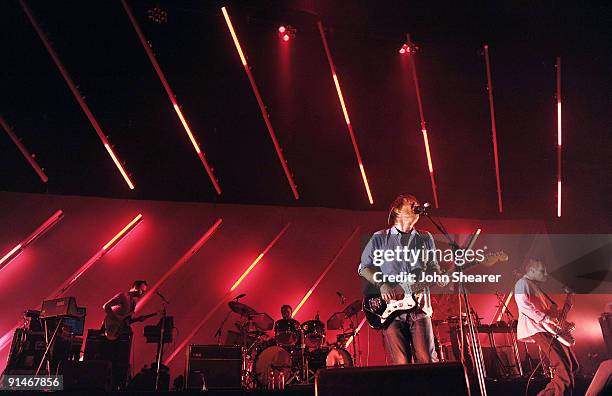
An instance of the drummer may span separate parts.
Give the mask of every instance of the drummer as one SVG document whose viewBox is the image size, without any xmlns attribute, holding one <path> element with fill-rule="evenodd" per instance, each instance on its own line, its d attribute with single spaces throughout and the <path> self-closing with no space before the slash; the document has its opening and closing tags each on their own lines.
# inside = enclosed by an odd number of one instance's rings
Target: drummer
<svg viewBox="0 0 612 396">
<path fill-rule="evenodd" d="M 281 312 L 282 319 L 275 322 L 275 331 L 279 323 L 288 324 L 289 324 L 289 327 L 297 329 L 300 325 L 300 323 L 296 320 L 292 318 L 292 314 L 293 310 L 291 306 L 286 304 L 282 305 L 280 310 Z"/>
</svg>

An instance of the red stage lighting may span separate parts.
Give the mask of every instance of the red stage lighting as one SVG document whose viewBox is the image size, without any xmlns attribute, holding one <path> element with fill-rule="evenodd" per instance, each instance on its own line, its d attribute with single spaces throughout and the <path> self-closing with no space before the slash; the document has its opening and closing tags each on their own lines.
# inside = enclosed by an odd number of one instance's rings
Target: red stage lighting
<svg viewBox="0 0 612 396">
<path fill-rule="evenodd" d="M 439 207 L 435 177 L 431 152 L 430 150 L 428 136 L 424 114 L 419 83 L 417 75 L 415 62 L 413 56 L 409 56 L 408 60 L 410 63 L 412 75 L 415 87 L 420 120 L 421 129 L 427 158 L 428 169 L 430 177 L 435 207 Z M 411 53 L 415 53 L 418 49 L 411 41 L 409 35 L 407 46 Z"/>
<path fill-rule="evenodd" d="M 106 136 L 94 115 L 78 90 L 76 85 L 72 79 L 42 30 L 24 0 L 20 0 L 20 4 L 35 30 L 39 36 L 70 89 L 73 95 L 77 101 L 108 152 L 130 189 L 134 190 L 134 185 L 110 146 L 110 144 Z"/>
<path fill-rule="evenodd" d="M 221 9 L 227 25 L 246 73 L 259 106 L 270 136 L 287 179 L 295 199 L 299 199 L 299 194 L 297 190 L 297 186 L 294 181 L 275 133 L 266 108 L 245 57 L 234 29 L 233 25 L 225 7 L 222 7 Z"/>
<path fill-rule="evenodd" d="M 105 255 L 117 244 L 142 221 L 142 215 L 139 214 L 107 243 L 93 256 L 58 287 L 44 300 L 47 300 L 60 297 L 62 295 L 95 263 Z M 9 332 L 0 337 L 0 352 L 8 345 L 14 331 L 21 323 L 17 323 Z"/>
<path fill-rule="evenodd" d="M 343 244 L 340 249 L 332 259 L 325 269 L 320 275 L 296 307 L 292 313 L 292 317 L 295 317 L 297 313 L 305 303 L 311 295 L 322 280 L 331 269 L 350 242 L 357 233 L 360 227 L 356 227 L 353 231 L 349 237 Z"/>
<path fill-rule="evenodd" d="M 242 282 L 245 278 L 255 267 L 263 257 L 276 243 L 289 227 L 291 223 L 287 223 L 281 230 L 277 235 L 267 246 L 257 257 L 234 283 L 230 289 L 230 292 L 235 290 Z"/>
<path fill-rule="evenodd" d="M 225 304 L 227 298 L 230 294 L 233 291 L 237 288 L 250 272 L 260 261 L 264 256 L 276 243 L 285 232 L 290 225 L 288 222 L 279 233 L 256 258 L 247 269 L 224 295 L 216 305 L 210 309 L 208 311 L 204 318 L 198 323 L 178 346 L 164 362 L 167 366 L 189 342 L 210 318 L 218 308 Z"/>
<path fill-rule="evenodd" d="M 202 247 L 212 236 L 222 223 L 222 219 L 220 218 L 213 224 L 199 240 L 195 242 L 177 262 L 153 285 L 138 303 L 135 309 L 136 312 L 140 310 L 154 293 L 163 283 L 167 279 L 196 254 L 197 254 Z"/>
<path fill-rule="evenodd" d="M 290 37 L 288 34 L 284 34 L 282 38 L 284 42 L 285 41 L 289 41 Z"/>
<path fill-rule="evenodd" d="M 372 205 L 374 203 L 367 178 L 365 170 L 354 132 L 352 126 L 344 100 L 330 50 L 328 45 L 322 24 L 319 20 L 317 23 L 320 34 L 331 71 L 333 80 L 335 85 L 341 106 L 356 157 L 367 195 L 369 203 Z"/>
<path fill-rule="evenodd" d="M 21 141 L 15 134 L 10 126 L 6 122 L 2 116 L 0 116 L 0 123 L 7 133 L 11 139 L 15 144 L 18 148 L 24 157 L 35 171 L 43 182 L 45 183 L 48 181 L 48 177 L 46 175 L 43 170 L 36 161 L 33 155 L 29 152 L 25 146 Z"/>
<path fill-rule="evenodd" d="M 355 333 L 359 333 L 359 332 L 363 326 L 366 320 L 366 318 L 364 317 L 356 328 Z M 346 343 L 344 347 L 347 348 L 348 348 L 353 341 L 354 340 L 354 336 L 350 336 Z"/>
<path fill-rule="evenodd" d="M 64 214 L 62 210 L 58 210 L 48 219 L 31 234 L 0 259 L 0 271 L 4 268 L 26 248 L 45 233 L 53 226 L 62 219 Z"/>
<path fill-rule="evenodd" d="M 495 114 L 493 96 L 493 90 L 488 45 L 484 45 L 484 51 L 486 67 L 486 71 L 488 86 L 488 94 L 490 113 L 493 145 L 494 159 L 496 178 L 498 201 L 498 207 L 499 213 L 503 213 L 502 193 L 501 186 L 500 171 L 498 149 L 498 144 L 496 128 Z"/>
<path fill-rule="evenodd" d="M 212 168 L 208 163 L 185 118 L 182 113 L 177 102 L 176 97 L 169 84 L 160 66 L 157 61 L 150 44 L 146 39 L 138 23 L 126 1 L 122 0 L 123 6 L 151 63 L 159 78 L 175 111 L 180 119 L 181 123 L 187 134 L 214 187 L 216 191 L 220 196 L 221 190 L 219 183 L 214 174 Z"/>
<path fill-rule="evenodd" d="M 561 217 L 561 198 L 562 200 L 561 188 L 562 178 L 561 180 L 562 170 L 562 124 L 561 101 L 561 58 L 557 56 L 556 67 L 556 74 L 557 96 L 557 217 Z"/>
<path fill-rule="evenodd" d="M 281 26 L 278 28 L 278 32 L 281 33 L 285 33 L 286 29 L 285 26 Z"/>
<path fill-rule="evenodd" d="M 105 245 L 101 248 L 106 251 L 110 251 L 117 243 L 123 237 L 139 224 L 142 220 L 142 214 L 139 214 L 128 224 L 117 234 Z"/>
</svg>

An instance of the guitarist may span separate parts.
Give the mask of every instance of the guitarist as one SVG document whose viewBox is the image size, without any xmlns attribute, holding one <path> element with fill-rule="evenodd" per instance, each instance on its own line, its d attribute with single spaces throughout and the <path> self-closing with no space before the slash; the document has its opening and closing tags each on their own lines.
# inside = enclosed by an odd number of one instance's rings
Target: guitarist
<svg viewBox="0 0 612 396">
<path fill-rule="evenodd" d="M 556 304 L 542 291 L 541 285 L 547 280 L 548 276 L 545 266 L 541 260 L 531 258 L 525 263 L 525 275 L 517 281 L 514 292 L 519 314 L 517 330 L 517 338 L 525 342 L 535 342 L 550 362 L 550 366 L 554 371 L 553 378 L 538 395 L 553 395 L 558 396 L 571 395 L 574 387 L 574 376 L 578 369 L 578 363 L 572 349 L 562 344 L 543 328 L 545 324 L 554 325 L 555 319 L 552 313 L 557 310 Z"/>
<path fill-rule="evenodd" d="M 112 361 L 113 379 L 113 389 L 124 389 L 127 384 L 127 380 L 129 375 L 129 364 L 131 349 L 132 331 L 129 323 L 136 320 L 132 318 L 138 301 L 146 292 L 148 286 L 146 280 L 136 280 L 129 291 L 118 293 L 102 306 L 106 314 L 103 329 L 106 339 L 104 350 L 105 360 Z"/>
<path fill-rule="evenodd" d="M 427 269 L 439 272 L 438 262 L 424 263 L 417 258 L 417 262 L 397 261 L 398 260 L 385 261 L 380 265 L 375 264 L 375 251 L 402 249 L 407 246 L 409 250 L 418 249 L 436 249 L 433 238 L 430 233 L 417 231 L 414 227 L 420 217 L 413 209 L 419 205 L 418 201 L 413 195 L 401 194 L 393 201 L 390 207 L 388 223 L 391 227 L 377 232 L 372 236 L 363 250 L 359 267 L 359 275 L 369 282 L 369 286 L 379 289 L 382 298 L 387 302 L 391 300 L 400 300 L 404 298 L 404 289 L 397 283 L 379 282 L 381 273 L 385 275 L 396 275 L 413 271 L 415 269 Z M 438 358 L 435 348 L 431 317 L 432 313 L 431 301 L 429 289 L 427 287 L 422 293 L 418 308 L 408 313 L 404 313 L 395 318 L 383 332 L 386 352 L 392 364 L 410 364 L 414 354 L 414 361 L 420 363 L 438 362 Z"/>
</svg>

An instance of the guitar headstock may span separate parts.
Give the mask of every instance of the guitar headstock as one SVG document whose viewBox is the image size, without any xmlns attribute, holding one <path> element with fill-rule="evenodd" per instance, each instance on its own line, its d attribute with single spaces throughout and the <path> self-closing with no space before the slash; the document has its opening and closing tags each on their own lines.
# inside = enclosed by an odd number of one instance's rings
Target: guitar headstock
<svg viewBox="0 0 612 396">
<path fill-rule="evenodd" d="M 484 260 L 480 263 L 485 267 L 489 267 L 494 265 L 498 262 L 504 262 L 509 260 L 509 258 L 508 254 L 503 251 L 497 251 L 499 252 L 494 252 L 487 254 L 486 253 Z"/>
</svg>

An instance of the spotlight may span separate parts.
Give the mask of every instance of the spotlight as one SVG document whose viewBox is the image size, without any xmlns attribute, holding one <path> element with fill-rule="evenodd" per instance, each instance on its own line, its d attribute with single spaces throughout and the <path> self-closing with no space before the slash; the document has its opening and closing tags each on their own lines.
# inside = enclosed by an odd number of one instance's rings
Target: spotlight
<svg viewBox="0 0 612 396">
<path fill-rule="evenodd" d="M 287 42 L 296 36 L 296 29 L 293 27 L 289 25 L 281 25 L 278 29 L 278 36 L 282 41 Z"/>
<path fill-rule="evenodd" d="M 149 20 L 155 23 L 160 25 L 168 23 L 167 22 L 167 11 L 161 8 L 156 6 L 156 7 L 147 10 L 147 15 Z"/>
<path fill-rule="evenodd" d="M 411 54 L 417 52 L 419 49 L 419 47 L 414 44 L 408 44 L 406 43 L 402 45 L 403 46 L 399 49 L 399 53 L 402 54 Z"/>
</svg>

